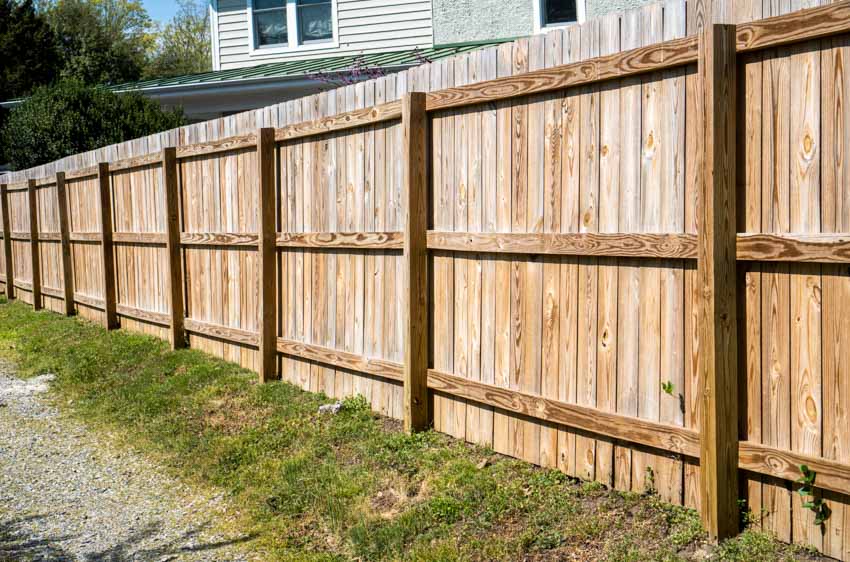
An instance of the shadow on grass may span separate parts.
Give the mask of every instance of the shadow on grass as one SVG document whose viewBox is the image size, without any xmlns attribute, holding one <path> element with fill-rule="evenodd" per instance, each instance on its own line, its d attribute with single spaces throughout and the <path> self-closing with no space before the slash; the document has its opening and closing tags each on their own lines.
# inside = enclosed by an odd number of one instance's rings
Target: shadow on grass
<svg viewBox="0 0 850 562">
<path fill-rule="evenodd" d="M 30 536 L 22 527 L 26 523 L 47 517 L 47 515 L 36 515 L 0 521 L 0 562 L 22 561 L 31 562 L 40 561 L 63 562 L 83 559 L 87 562 L 117 562 L 127 560 L 160 560 L 166 557 L 201 552 L 212 552 L 229 546 L 248 542 L 256 538 L 255 534 L 220 541 L 204 542 L 199 537 L 208 525 L 199 525 L 187 530 L 174 538 L 166 540 L 156 538 L 162 531 L 162 524 L 153 522 L 110 547 L 103 550 L 86 553 L 79 558 L 61 547 L 61 543 L 75 539 L 74 535 L 39 537 Z"/>
</svg>

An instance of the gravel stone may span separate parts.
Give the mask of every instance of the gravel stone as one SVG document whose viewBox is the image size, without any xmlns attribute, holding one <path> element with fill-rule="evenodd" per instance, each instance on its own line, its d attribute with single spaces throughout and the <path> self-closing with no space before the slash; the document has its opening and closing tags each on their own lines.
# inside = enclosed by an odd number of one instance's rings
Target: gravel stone
<svg viewBox="0 0 850 562">
<path fill-rule="evenodd" d="M 258 559 L 251 551 L 251 537 L 221 530 L 228 517 L 227 506 L 223 498 L 204 494 L 172 478 L 143 457 L 126 449 L 116 450 L 104 439 L 59 412 L 45 396 L 54 375 L 44 375 L 26 380 L 17 379 L 10 364 L 0 364 L 0 450 L 0 560 L 47 561 L 157 561 L 176 560 L 207 561 L 245 561 Z"/>
</svg>

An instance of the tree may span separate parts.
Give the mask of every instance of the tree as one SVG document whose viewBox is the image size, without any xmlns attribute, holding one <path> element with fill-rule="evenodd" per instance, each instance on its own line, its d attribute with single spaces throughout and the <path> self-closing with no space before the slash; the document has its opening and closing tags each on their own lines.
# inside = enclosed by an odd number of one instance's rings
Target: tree
<svg viewBox="0 0 850 562">
<path fill-rule="evenodd" d="M 161 110 L 157 103 L 136 93 L 116 94 L 102 87 L 87 86 L 76 80 L 68 80 L 51 87 L 40 87 L 23 103 L 14 109 L 0 132 L 0 141 L 14 169 L 28 168 L 67 156 L 184 125 L 186 121 L 180 109 L 168 111 Z"/>
<path fill-rule="evenodd" d="M 209 13 L 204 2 L 196 0 L 178 0 L 179 6 L 178 12 L 159 35 L 156 49 L 144 74 L 149 78 L 157 78 L 204 72 L 211 70 L 211 61 L 209 21 Z"/>
<path fill-rule="evenodd" d="M 62 61 L 61 78 L 80 80 L 88 84 L 114 84 L 139 80 L 146 64 L 148 54 L 155 44 L 155 26 L 144 8 L 138 0 L 47 0 L 43 8 L 47 20 L 55 32 Z"/>
<path fill-rule="evenodd" d="M 54 34 L 45 19 L 36 12 L 32 0 L 0 0 L 0 102 L 27 94 L 35 87 L 53 81 L 58 74 L 60 65 Z"/>
</svg>

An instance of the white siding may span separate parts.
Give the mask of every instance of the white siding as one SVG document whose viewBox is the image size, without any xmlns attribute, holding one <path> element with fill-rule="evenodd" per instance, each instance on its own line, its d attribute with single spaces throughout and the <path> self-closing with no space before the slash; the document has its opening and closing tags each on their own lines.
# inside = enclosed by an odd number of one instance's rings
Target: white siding
<svg viewBox="0 0 850 562">
<path fill-rule="evenodd" d="M 248 0 L 217 0 L 217 29 L 219 61 L 222 70 L 288 60 L 303 60 L 335 56 L 430 47 L 433 43 L 431 0 L 337 0 L 337 14 L 339 30 L 338 45 L 324 49 L 273 53 L 251 52 L 247 6 Z"/>
</svg>

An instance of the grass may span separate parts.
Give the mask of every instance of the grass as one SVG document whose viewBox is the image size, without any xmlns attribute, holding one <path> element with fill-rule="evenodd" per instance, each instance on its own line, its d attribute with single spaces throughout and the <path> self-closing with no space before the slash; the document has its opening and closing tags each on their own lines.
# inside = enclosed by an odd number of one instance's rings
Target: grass
<svg viewBox="0 0 850 562">
<path fill-rule="evenodd" d="M 362 397 L 346 400 L 339 415 L 319 415 L 316 410 L 329 399 L 283 383 L 256 385 L 254 373 L 194 350 L 170 351 L 161 340 L 120 331 L 107 332 L 92 324 L 13 303 L 0 306 L 0 357 L 15 361 L 20 376 L 57 373 L 53 394 L 58 405 L 90 425 L 149 455 L 179 477 L 199 486 L 224 492 L 238 513 L 231 524 L 258 537 L 250 547 L 270 560 L 536 560 L 587 559 L 620 561 L 691 559 L 703 545 L 703 532 L 696 512 L 664 503 L 652 494 L 618 493 L 593 483 L 581 483 L 555 471 L 541 469 L 432 432 L 404 435 L 398 424 L 372 414 Z M 790 560 L 806 554 L 777 542 L 763 533 L 749 531 L 712 552 L 717 560 Z"/>
</svg>

